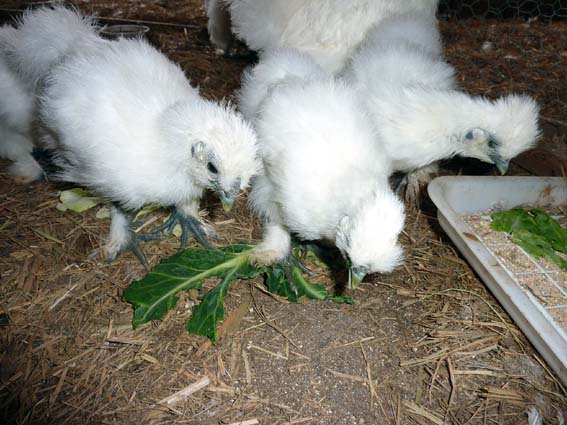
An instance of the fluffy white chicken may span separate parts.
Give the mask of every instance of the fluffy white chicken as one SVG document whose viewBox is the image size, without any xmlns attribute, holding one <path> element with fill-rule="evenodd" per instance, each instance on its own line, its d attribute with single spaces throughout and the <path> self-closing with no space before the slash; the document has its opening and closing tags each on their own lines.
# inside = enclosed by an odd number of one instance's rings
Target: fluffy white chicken
<svg viewBox="0 0 567 425">
<path fill-rule="evenodd" d="M 97 35 L 92 19 L 80 15 L 77 11 L 62 6 L 28 9 L 14 27 L 9 25 L 0 28 L 0 156 L 14 161 L 9 171 L 18 181 L 27 183 L 40 178 L 43 174 L 42 169 L 32 156 L 32 151 L 36 140 L 36 130 L 32 131 L 36 115 L 35 94 L 41 91 L 42 79 L 52 67 L 74 52 L 88 49 L 91 45 L 103 42 Z"/>
<path fill-rule="evenodd" d="M 343 74 L 350 83 L 362 88 L 369 88 L 373 94 L 389 87 L 427 87 L 439 89 L 454 89 L 456 85 L 453 67 L 442 58 L 442 41 L 435 15 L 424 15 L 416 13 L 406 13 L 386 18 L 369 29 L 364 40 L 349 61 Z"/>
<path fill-rule="evenodd" d="M 341 69 L 356 47 L 364 38 L 367 31 L 371 26 L 392 15 L 412 11 L 429 16 L 434 16 L 439 0 L 309 0 L 207 0 L 206 8 L 209 19 L 209 32 L 212 42 L 225 50 L 230 44 L 230 32 L 227 26 L 232 25 L 232 29 L 251 49 L 261 51 L 282 47 L 291 47 L 307 53 L 328 71 L 335 72 Z"/>
<path fill-rule="evenodd" d="M 12 69 L 8 66 L 4 52 L 3 41 L 8 38 L 16 31 L 13 27 L 7 25 L 0 28 L 0 157 L 14 161 L 8 170 L 18 182 L 27 183 L 42 177 L 42 169 L 31 155 L 34 147 L 31 130 L 34 107 L 33 96 Z"/>
<path fill-rule="evenodd" d="M 493 101 L 468 95 L 456 89 L 453 69 L 441 56 L 440 38 L 435 20 L 429 17 L 411 13 L 386 19 L 369 31 L 366 39 L 345 70 L 344 78 L 358 90 L 380 136 L 379 140 L 383 145 L 392 163 L 393 171 L 409 173 L 406 197 L 410 199 L 416 198 L 420 184 L 428 181 L 437 168 L 437 161 L 455 156 L 471 157 L 496 165 L 501 172 L 505 173 L 512 158 L 533 146 L 539 136 L 537 104 L 528 96 L 510 95 Z"/>
<path fill-rule="evenodd" d="M 73 55 L 54 68 L 48 75 L 40 108 L 41 121 L 52 135 L 61 169 L 60 179 L 81 184 L 113 201 L 111 230 L 106 250 L 109 261 L 130 246 L 144 264 L 145 259 L 137 243 L 139 236 L 129 228 L 130 219 L 123 210 L 136 210 L 149 203 L 175 206 L 170 220 L 158 230 L 171 230 L 176 223 L 183 225 L 182 247 L 190 232 L 202 244 L 207 246 L 206 229 L 198 216 L 199 203 L 204 189 L 211 189 L 218 194 L 225 207 L 229 208 L 237 194 L 249 184 L 250 178 L 261 168 L 254 131 L 232 107 L 203 99 L 189 83 L 181 69 L 145 41 L 122 39 Z"/>
<path fill-rule="evenodd" d="M 305 80 L 293 75 L 276 79 L 261 102 L 250 102 L 259 105 L 254 113 L 264 171 L 254 182 L 250 198 L 253 209 L 265 219 L 264 237 L 251 256 L 251 260 L 259 264 L 268 264 L 283 260 L 290 254 L 291 232 L 306 240 L 328 240 L 335 244 L 351 262 L 350 285 L 355 288 L 367 272 L 390 272 L 402 261 L 402 249 L 396 239 L 403 228 L 404 216 L 403 206 L 390 189 L 388 183 L 389 165 L 366 116 L 362 110 L 353 90 L 331 77 L 316 77 L 322 70 L 313 62 L 311 75 L 306 57 L 298 52 L 296 58 L 288 63 L 302 63 Z M 246 86 L 254 86 L 256 81 L 263 92 L 268 76 L 263 73 L 268 72 L 279 62 L 288 60 L 294 53 L 288 49 L 283 56 L 272 56 L 270 63 L 260 64 L 247 75 L 240 98 L 249 93 L 258 94 Z"/>
<path fill-rule="evenodd" d="M 247 120 L 254 122 L 264 100 L 276 85 L 297 82 L 318 81 L 326 78 L 330 75 L 325 71 L 308 55 L 292 48 L 280 48 L 267 51 L 259 63 L 245 70 L 242 76 L 242 84 L 238 94 L 238 103 L 239 109 Z"/>
<path fill-rule="evenodd" d="M 10 65 L 30 88 L 38 89 L 42 78 L 48 73 L 50 69 L 65 58 L 79 52 L 88 51 L 93 46 L 104 42 L 99 36 L 93 18 L 81 15 L 77 10 L 63 6 L 55 6 L 53 7 L 43 7 L 26 10 L 17 24 L 16 29 L 6 41 L 6 55 Z"/>
</svg>

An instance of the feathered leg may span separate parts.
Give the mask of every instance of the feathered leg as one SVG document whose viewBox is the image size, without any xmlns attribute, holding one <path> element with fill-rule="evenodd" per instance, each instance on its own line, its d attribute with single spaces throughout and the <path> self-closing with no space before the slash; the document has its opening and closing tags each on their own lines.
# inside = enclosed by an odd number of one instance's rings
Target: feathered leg
<svg viewBox="0 0 567 425">
<path fill-rule="evenodd" d="M 272 222 L 266 224 L 264 231 L 263 240 L 254 250 L 250 256 L 250 263 L 257 265 L 268 265 L 285 260 L 290 255 L 291 247 L 291 238 L 289 232 L 281 224 L 272 221 Z"/>
<path fill-rule="evenodd" d="M 249 259 L 250 263 L 256 266 L 268 266 L 276 263 L 280 263 L 293 290 L 297 293 L 297 289 L 294 284 L 295 280 L 292 271 L 293 267 L 299 268 L 301 271 L 309 276 L 315 276 L 316 274 L 308 269 L 298 260 L 293 255 L 291 249 L 291 238 L 290 233 L 278 222 L 273 221 L 266 224 L 264 230 L 263 241 L 254 248 L 250 255 Z"/>
<path fill-rule="evenodd" d="M 43 171 L 41 167 L 32 156 L 33 144 L 30 137 L 0 123 L 0 157 L 6 158 L 13 161 L 13 164 L 7 169 L 18 183 L 30 183 L 43 177 Z"/>
<path fill-rule="evenodd" d="M 404 174 L 400 174 L 398 173 L 392 177 L 391 182 L 394 188 L 394 192 L 399 196 L 405 199 L 408 203 L 417 205 L 419 202 L 419 195 L 422 187 L 429 183 L 432 179 L 434 175 L 438 173 L 439 166 L 437 162 L 428 165 Z"/>
<path fill-rule="evenodd" d="M 421 188 L 430 182 L 435 174 L 437 174 L 439 168 L 437 163 L 434 163 L 411 172 L 406 175 L 406 184 L 404 197 L 406 201 L 412 204 L 419 204 L 419 196 Z"/>
<path fill-rule="evenodd" d="M 274 188 L 269 178 L 265 174 L 261 174 L 256 177 L 250 196 L 250 201 L 252 209 L 264 218 L 265 224 L 264 228 L 263 241 L 256 246 L 250 257 L 250 263 L 257 265 L 269 265 L 283 260 L 291 254 L 291 236 L 283 224 L 278 204 L 273 201 L 274 197 Z"/>
<path fill-rule="evenodd" d="M 142 250 L 139 245 L 139 241 L 152 240 L 159 240 L 163 238 L 153 235 L 148 235 L 136 233 L 132 228 L 132 221 L 128 214 L 121 208 L 114 204 L 111 207 L 111 223 L 108 241 L 105 247 L 106 257 L 106 262 L 110 263 L 127 249 L 131 249 L 134 254 L 145 267 L 149 268 L 148 262 Z"/>
<path fill-rule="evenodd" d="M 391 176 L 390 179 L 391 186 L 393 187 L 395 193 L 399 196 L 400 196 L 407 186 L 408 182 L 408 174 L 399 172 Z"/>
<path fill-rule="evenodd" d="M 208 19 L 208 30 L 210 39 L 213 44 L 226 53 L 228 53 L 233 41 L 233 36 L 231 30 L 231 19 L 230 14 L 226 6 L 222 0 L 206 0 L 206 12 Z"/>
<path fill-rule="evenodd" d="M 13 164 L 8 168 L 8 172 L 12 175 L 17 183 L 26 184 L 42 179 L 44 175 L 43 171 L 41 167 L 34 158 L 30 154 L 25 156 L 14 160 Z"/>
</svg>

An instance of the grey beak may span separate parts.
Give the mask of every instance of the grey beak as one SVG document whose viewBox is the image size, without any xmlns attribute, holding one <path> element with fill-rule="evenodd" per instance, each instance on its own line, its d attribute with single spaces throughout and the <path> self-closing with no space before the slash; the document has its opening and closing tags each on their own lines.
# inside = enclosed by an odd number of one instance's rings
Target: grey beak
<svg viewBox="0 0 567 425">
<path fill-rule="evenodd" d="M 231 210 L 234 203 L 234 196 L 232 196 L 226 192 L 224 191 L 220 191 L 219 195 L 223 208 L 227 213 Z"/>
<path fill-rule="evenodd" d="M 230 190 L 226 191 L 221 189 L 218 192 L 223 208 L 226 212 L 230 211 L 234 203 L 236 197 L 240 191 L 241 187 L 241 179 L 237 178 L 233 184 Z"/>
<path fill-rule="evenodd" d="M 501 175 L 505 175 L 507 172 L 509 167 L 510 161 L 506 161 L 498 160 L 494 162 Z"/>
<path fill-rule="evenodd" d="M 349 270 L 349 274 L 348 285 L 349 289 L 356 289 L 360 283 L 364 278 L 368 272 L 368 268 L 361 266 L 352 266 Z"/>
</svg>

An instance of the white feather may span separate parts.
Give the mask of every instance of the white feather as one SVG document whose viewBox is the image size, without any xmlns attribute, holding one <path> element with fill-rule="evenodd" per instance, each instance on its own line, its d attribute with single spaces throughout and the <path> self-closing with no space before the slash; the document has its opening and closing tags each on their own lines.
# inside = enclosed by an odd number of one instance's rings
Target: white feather
<svg viewBox="0 0 567 425">
<path fill-rule="evenodd" d="M 427 173 L 435 169 L 430 166 L 440 160 L 457 155 L 475 158 L 489 163 L 505 162 L 534 145 L 539 137 L 537 104 L 527 96 L 511 95 L 492 101 L 479 97 L 474 97 L 457 90 L 454 69 L 441 57 L 440 38 L 435 19 L 429 16 L 410 13 L 388 18 L 373 27 L 343 73 L 345 80 L 357 89 L 374 124 L 384 148 L 392 163 L 393 170 L 409 173 L 428 167 L 419 171 L 420 176 L 409 180 L 417 184 L 428 181 Z M 416 193 L 417 188 L 410 188 L 409 193 Z"/>
<path fill-rule="evenodd" d="M 55 142 L 62 171 L 59 178 L 84 185 L 128 209 L 137 209 L 148 203 L 176 206 L 185 213 L 197 216 L 199 200 L 204 189 L 211 189 L 219 193 L 239 191 L 247 187 L 251 178 L 260 168 L 255 133 L 231 105 L 220 105 L 204 99 L 190 85 L 181 69 L 145 41 L 121 39 L 95 48 L 83 54 L 76 54 L 51 70 L 46 80 L 45 93 L 41 100 L 41 121 L 55 137 Z M 113 236 L 121 233 L 113 228 L 110 244 Z M 208 168 L 214 164 L 217 172 L 213 173 Z"/>
<path fill-rule="evenodd" d="M 455 72 L 452 66 L 445 62 L 441 55 L 441 46 L 440 35 L 435 17 L 410 13 L 386 18 L 380 23 L 372 27 L 358 50 L 350 60 L 343 74 L 346 79 L 368 97 L 379 96 L 384 89 L 416 87 L 434 88 L 441 90 L 455 88 Z"/>
<path fill-rule="evenodd" d="M 369 28 L 359 49 L 378 49 L 382 46 L 387 46 L 393 43 L 405 42 L 410 45 L 414 45 L 422 51 L 434 57 L 440 57 L 442 54 L 442 47 L 441 36 L 437 24 L 437 20 L 434 13 L 423 13 L 415 8 L 408 8 L 388 14 L 380 21 L 374 24 Z"/>
<path fill-rule="evenodd" d="M 543 425 L 543 418 L 537 407 L 534 406 L 530 407 L 530 408 L 527 413 L 528 417 L 528 425 Z"/>
<path fill-rule="evenodd" d="M 31 135 L 31 126 L 34 107 L 33 98 L 29 91 L 16 74 L 7 64 L 4 48 L 4 42 L 14 34 L 15 28 L 7 25 L 0 28 L 0 156 L 14 162 L 9 169 L 10 174 L 23 182 L 30 182 L 42 176 L 41 168 L 31 155 L 34 145 Z"/>
<path fill-rule="evenodd" d="M 409 172 L 437 161 L 457 155 L 474 158 L 491 163 L 490 152 L 487 137 L 469 141 L 466 136 L 474 128 L 486 129 L 500 144 L 498 150 L 502 160 L 508 160 L 534 145 L 539 135 L 537 122 L 538 108 L 535 102 L 527 96 L 509 95 L 494 102 L 480 97 L 472 97 L 462 92 L 417 88 L 395 89 L 383 89 L 379 95 L 369 96 L 366 100 L 366 105 L 381 136 L 381 142 L 392 162 L 394 171 Z"/>
<path fill-rule="evenodd" d="M 91 18 L 82 16 L 78 11 L 61 6 L 27 9 L 15 27 L 7 25 L 0 29 L 0 156 L 10 159 L 15 162 L 9 169 L 10 173 L 23 182 L 28 182 L 38 179 L 43 173 L 41 168 L 31 155 L 34 146 L 37 142 L 33 136 L 32 125 L 36 116 L 35 93 L 40 91 L 42 78 L 46 76 L 51 68 L 75 52 L 89 49 L 93 44 L 104 43 L 97 35 Z"/>
<path fill-rule="evenodd" d="M 255 260 L 269 262 L 284 258 L 289 252 L 289 232 L 307 240 L 326 239 L 337 244 L 355 265 L 367 267 L 371 272 L 387 272 L 400 262 L 402 251 L 396 240 L 404 222 L 403 205 L 391 194 L 387 179 L 390 169 L 380 145 L 375 142 L 375 137 L 367 117 L 361 108 L 354 92 L 344 84 L 332 78 L 326 78 L 320 81 L 295 81 L 275 86 L 263 103 L 256 122 L 265 174 L 255 182 L 251 195 L 251 206 L 268 221 L 264 242 L 258 248 Z"/>
<path fill-rule="evenodd" d="M 342 68 L 347 59 L 362 40 L 370 27 L 391 15 L 412 11 L 433 16 L 437 8 L 438 0 L 312 0 L 209 0 L 207 12 L 210 20 L 219 19 L 213 11 L 227 4 L 231 17 L 232 27 L 236 35 L 247 43 L 251 49 L 262 51 L 283 47 L 297 48 L 313 57 L 319 65 L 331 72 L 336 72 Z M 208 25 L 219 27 L 221 23 Z"/>
<path fill-rule="evenodd" d="M 81 15 L 78 10 L 62 6 L 54 6 L 52 7 L 43 7 L 26 10 L 16 26 L 17 30 L 8 42 L 6 48 L 7 57 L 10 64 L 16 70 L 26 83 L 33 87 L 45 76 L 53 66 L 60 62 L 66 57 L 82 51 L 89 50 L 92 46 L 104 42 L 98 37 L 93 18 Z"/>
<path fill-rule="evenodd" d="M 278 84 L 283 84 L 296 81 L 319 80 L 326 77 L 327 73 L 309 56 L 296 49 L 286 48 L 265 51 L 258 64 L 245 70 L 242 79 L 242 86 L 238 93 L 238 99 L 239 109 L 250 122 L 254 121 L 263 101 L 271 90 Z"/>
</svg>

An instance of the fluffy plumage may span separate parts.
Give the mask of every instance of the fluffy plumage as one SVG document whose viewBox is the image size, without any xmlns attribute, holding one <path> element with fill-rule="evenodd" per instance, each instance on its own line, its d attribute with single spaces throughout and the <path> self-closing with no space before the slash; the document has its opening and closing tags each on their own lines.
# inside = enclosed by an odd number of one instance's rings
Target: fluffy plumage
<svg viewBox="0 0 567 425">
<path fill-rule="evenodd" d="M 43 175 L 41 168 L 31 155 L 37 136 L 34 126 L 36 115 L 35 94 L 41 91 L 42 80 L 52 67 L 74 52 L 88 50 L 93 44 L 104 43 L 96 34 L 92 19 L 80 15 L 77 11 L 61 6 L 41 8 L 28 9 L 14 27 L 9 25 L 0 28 L 0 156 L 15 161 L 8 171 L 20 182 L 30 182 L 39 178 Z"/>
<path fill-rule="evenodd" d="M 41 104 L 41 120 L 54 137 L 59 163 L 63 170 L 59 177 L 63 180 L 79 183 L 93 189 L 127 210 L 135 210 L 148 203 L 176 206 L 175 218 L 190 223 L 183 230 L 202 231 L 202 224 L 198 218 L 198 205 L 204 189 L 211 189 L 219 195 L 224 204 L 229 205 L 237 194 L 248 185 L 250 179 L 259 169 L 255 133 L 232 107 L 205 100 L 188 82 L 182 70 L 144 40 L 121 40 L 98 46 L 83 54 L 75 54 L 53 69 L 48 76 Z M 127 232 L 127 222 L 116 210 L 107 251 L 111 259 L 131 243 L 132 232 Z"/>
<path fill-rule="evenodd" d="M 510 159 L 534 145 L 539 135 L 537 120 L 538 114 L 537 104 L 527 96 L 514 95 L 506 96 L 494 101 L 468 95 L 457 90 L 452 67 L 442 59 L 438 30 L 435 20 L 428 17 L 411 13 L 389 18 L 370 30 L 365 41 L 344 72 L 345 79 L 358 90 L 380 136 L 380 140 L 392 162 L 393 170 L 410 174 L 409 198 L 417 193 L 419 183 L 427 182 L 436 168 L 437 161 L 457 155 L 495 164 L 502 171 L 506 170 Z"/>
<path fill-rule="evenodd" d="M 239 109 L 250 122 L 254 121 L 263 101 L 274 87 L 280 84 L 320 80 L 325 78 L 329 75 L 306 54 L 291 48 L 280 48 L 267 51 L 258 64 L 245 70 L 242 77 L 242 86 L 238 93 L 238 101 Z"/>
<path fill-rule="evenodd" d="M 455 77 L 455 72 L 452 66 L 445 62 L 442 56 L 441 38 L 435 16 L 422 15 L 414 13 L 408 13 L 387 18 L 369 30 L 364 41 L 349 62 L 343 73 L 348 82 L 363 91 L 369 91 L 367 97 L 378 96 L 383 89 L 396 88 L 420 87 L 443 90 L 447 90 L 456 88 Z"/>
<path fill-rule="evenodd" d="M 232 24 L 232 28 L 236 35 L 247 43 L 251 49 L 262 51 L 282 47 L 292 47 L 308 54 L 315 59 L 317 63 L 327 70 L 333 72 L 340 70 L 357 45 L 363 40 L 368 29 L 373 25 L 392 15 L 412 11 L 433 17 L 437 8 L 438 0 L 312 0 L 208 0 L 207 11 L 212 41 L 221 47 L 229 45 L 230 41 L 226 25 Z M 227 8 L 231 19 L 227 19 L 223 8 Z"/>
<path fill-rule="evenodd" d="M 392 161 L 392 165 L 395 171 L 410 172 L 439 160 L 457 155 L 474 158 L 498 165 L 506 163 L 512 158 L 535 143 L 538 133 L 537 118 L 538 108 L 534 101 L 526 96 L 512 95 L 493 101 L 478 97 L 473 97 L 457 91 L 440 91 L 417 88 L 410 88 L 399 90 L 383 90 L 381 94 L 368 100 L 367 106 L 382 137 L 381 140 Z"/>
<path fill-rule="evenodd" d="M 7 25 L 0 28 L 0 157 L 14 161 L 8 171 L 20 182 L 25 183 L 35 180 L 43 175 L 41 168 L 31 155 L 34 145 L 32 139 L 32 124 L 34 104 L 32 95 L 13 70 L 8 66 L 2 45 L 2 40 L 12 36 L 16 29 Z"/>
<path fill-rule="evenodd" d="M 352 261 L 352 269 L 361 277 L 366 272 L 388 272 L 401 262 L 402 250 L 396 240 L 403 226 L 404 214 L 402 205 L 389 188 L 387 179 L 390 169 L 380 145 L 375 142 L 375 135 L 352 90 L 344 84 L 330 77 L 312 81 L 291 80 L 273 87 L 262 103 L 256 121 L 265 173 L 256 178 L 251 194 L 251 206 L 266 219 L 264 239 L 252 256 L 253 261 L 264 264 L 283 260 L 290 252 L 290 232 L 306 240 L 330 239 Z M 246 84 L 253 84 L 253 79 L 249 79 Z"/>
<path fill-rule="evenodd" d="M 92 18 L 81 15 L 77 10 L 62 6 L 44 7 L 26 10 L 16 25 L 16 30 L 6 42 L 6 53 L 9 63 L 23 79 L 26 84 L 35 87 L 51 68 L 65 58 L 79 52 L 91 50 L 92 46 L 101 43 L 102 39 L 98 35 Z"/>
</svg>

